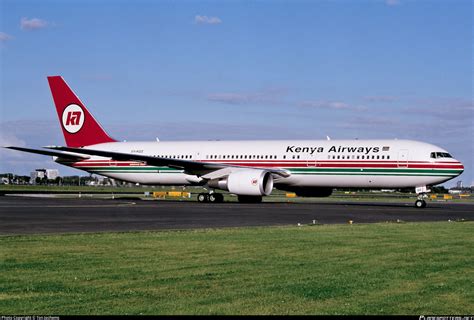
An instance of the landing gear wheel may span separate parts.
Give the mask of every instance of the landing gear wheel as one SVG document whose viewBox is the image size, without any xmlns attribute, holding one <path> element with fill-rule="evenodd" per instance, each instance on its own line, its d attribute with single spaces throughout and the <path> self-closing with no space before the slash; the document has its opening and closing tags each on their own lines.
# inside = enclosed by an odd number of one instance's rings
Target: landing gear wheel
<svg viewBox="0 0 474 320">
<path fill-rule="evenodd" d="M 425 208 L 426 206 L 426 201 L 422 200 L 416 200 L 415 205 L 416 208 Z"/>
<path fill-rule="evenodd" d="M 212 193 L 208 195 L 209 197 L 209 202 L 214 203 L 222 203 L 224 199 L 222 194 L 218 193 Z"/>
<path fill-rule="evenodd" d="M 238 201 L 241 203 L 258 203 L 262 202 L 262 197 L 260 196 L 238 196 Z"/>
<path fill-rule="evenodd" d="M 203 202 L 208 202 L 209 200 L 209 195 L 205 193 L 199 193 L 197 197 L 198 202 L 205 203 Z"/>
</svg>

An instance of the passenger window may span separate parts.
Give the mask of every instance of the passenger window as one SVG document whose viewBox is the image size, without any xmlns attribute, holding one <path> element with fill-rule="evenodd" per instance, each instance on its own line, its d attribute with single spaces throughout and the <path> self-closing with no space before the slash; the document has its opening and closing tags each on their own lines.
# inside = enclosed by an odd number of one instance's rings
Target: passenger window
<svg viewBox="0 0 474 320">
<path fill-rule="evenodd" d="M 286 159 L 286 155 L 285 156 L 284 154 L 283 159 Z"/>
</svg>

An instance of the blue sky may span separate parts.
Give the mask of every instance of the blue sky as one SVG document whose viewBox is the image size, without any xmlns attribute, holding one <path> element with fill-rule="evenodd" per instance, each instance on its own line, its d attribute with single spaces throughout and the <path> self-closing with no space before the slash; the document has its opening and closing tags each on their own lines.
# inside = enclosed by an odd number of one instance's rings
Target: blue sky
<svg viewBox="0 0 474 320">
<path fill-rule="evenodd" d="M 62 75 L 111 135 L 118 139 L 151 140 L 158 136 L 161 140 L 323 138 L 405 138 L 430 142 L 445 148 L 466 165 L 466 171 L 460 178 L 466 185 L 474 182 L 473 155 L 474 121 L 472 71 L 472 1 L 410 1 L 406 0 L 328 1 L 38 1 L 0 0 L 0 143 L 35 147 L 63 142 L 46 79 L 46 75 Z M 8 150 L 1 150 L 0 172 L 28 173 L 36 167 L 57 167 L 46 157 L 14 154 Z M 59 166 L 61 174 L 72 174 L 78 171 Z"/>
</svg>

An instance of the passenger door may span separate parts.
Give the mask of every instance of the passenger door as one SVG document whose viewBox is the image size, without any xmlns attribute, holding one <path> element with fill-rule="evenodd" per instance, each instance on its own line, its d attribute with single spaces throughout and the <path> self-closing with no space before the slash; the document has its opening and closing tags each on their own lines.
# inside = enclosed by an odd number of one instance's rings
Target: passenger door
<svg viewBox="0 0 474 320">
<path fill-rule="evenodd" d="M 398 155 L 398 167 L 401 168 L 407 168 L 408 166 L 408 150 L 406 149 L 401 149 L 403 150 L 399 150 Z"/>
</svg>

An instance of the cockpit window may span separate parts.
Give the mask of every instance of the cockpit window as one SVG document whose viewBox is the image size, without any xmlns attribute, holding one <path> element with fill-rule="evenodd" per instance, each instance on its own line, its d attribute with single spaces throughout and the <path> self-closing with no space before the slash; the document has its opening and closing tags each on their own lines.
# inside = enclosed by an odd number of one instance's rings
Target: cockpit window
<svg viewBox="0 0 474 320">
<path fill-rule="evenodd" d="M 439 152 L 432 152 L 430 155 L 430 157 L 435 159 L 440 158 L 452 158 L 452 157 L 449 153 Z"/>
</svg>

